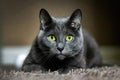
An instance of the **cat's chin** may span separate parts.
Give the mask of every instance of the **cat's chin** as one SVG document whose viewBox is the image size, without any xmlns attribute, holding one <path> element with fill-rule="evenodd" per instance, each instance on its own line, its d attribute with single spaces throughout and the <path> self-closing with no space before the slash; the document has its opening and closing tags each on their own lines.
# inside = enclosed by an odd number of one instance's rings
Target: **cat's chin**
<svg viewBox="0 0 120 80">
<path fill-rule="evenodd" d="M 67 57 L 64 55 L 57 55 L 57 57 L 59 60 L 63 60 Z"/>
</svg>

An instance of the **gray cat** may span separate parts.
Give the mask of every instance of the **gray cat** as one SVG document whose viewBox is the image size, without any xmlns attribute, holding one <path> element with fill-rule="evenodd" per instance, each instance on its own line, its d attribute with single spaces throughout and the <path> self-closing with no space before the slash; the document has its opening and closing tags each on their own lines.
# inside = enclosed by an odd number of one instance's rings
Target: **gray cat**
<svg viewBox="0 0 120 80">
<path fill-rule="evenodd" d="M 48 12 L 44 9 L 41 9 L 40 12 L 39 16 L 40 20 L 40 30 L 33 44 L 29 54 L 25 60 L 23 65 L 22 68 L 23 71 L 37 71 L 41 70 L 44 72 L 49 71 L 47 70 L 54 71 L 58 71 L 61 73 L 67 72 L 72 69 L 85 68 L 97 67 L 101 66 L 101 59 L 100 52 L 98 46 L 95 41 L 94 38 L 89 35 L 82 27 L 81 23 L 82 13 L 80 9 L 76 9 L 72 14 L 70 17 L 64 18 L 59 18 L 51 17 Z"/>
</svg>

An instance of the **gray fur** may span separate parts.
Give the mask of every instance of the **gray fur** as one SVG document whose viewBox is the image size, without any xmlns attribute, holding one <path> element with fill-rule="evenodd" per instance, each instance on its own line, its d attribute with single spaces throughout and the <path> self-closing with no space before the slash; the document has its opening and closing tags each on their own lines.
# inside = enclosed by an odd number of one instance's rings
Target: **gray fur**
<svg viewBox="0 0 120 80">
<path fill-rule="evenodd" d="M 60 72 L 67 72 L 71 69 L 82 68 L 89 68 L 102 65 L 101 64 L 101 58 L 99 49 L 95 41 L 86 31 L 82 29 L 81 20 L 82 14 L 80 10 L 80 9 L 75 10 L 71 16 L 66 18 L 57 18 L 51 17 L 47 11 L 43 9 L 41 9 L 40 14 L 40 23 L 41 21 L 40 31 L 37 36 L 32 46 L 31 50 L 29 54 L 24 62 L 23 67 L 22 65 L 22 70 L 27 71 L 34 71 L 38 70 L 47 71 L 50 69 L 52 71 L 58 70 Z M 70 35 L 74 36 L 73 40 L 71 42 L 67 42 L 64 38 L 68 35 Z M 53 42 L 49 41 L 47 37 L 50 35 L 54 35 L 56 37 L 56 41 Z"/>
</svg>

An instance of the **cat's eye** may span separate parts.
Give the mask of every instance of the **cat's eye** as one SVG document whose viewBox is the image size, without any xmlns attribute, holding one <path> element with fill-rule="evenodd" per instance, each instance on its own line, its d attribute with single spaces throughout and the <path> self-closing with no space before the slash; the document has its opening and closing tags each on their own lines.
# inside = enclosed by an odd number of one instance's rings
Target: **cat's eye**
<svg viewBox="0 0 120 80">
<path fill-rule="evenodd" d="M 50 35 L 47 37 L 49 41 L 53 42 L 56 41 L 56 40 L 55 36 L 51 35 Z"/>
<path fill-rule="evenodd" d="M 66 41 L 70 42 L 71 41 L 73 40 L 73 36 L 66 36 Z"/>
</svg>

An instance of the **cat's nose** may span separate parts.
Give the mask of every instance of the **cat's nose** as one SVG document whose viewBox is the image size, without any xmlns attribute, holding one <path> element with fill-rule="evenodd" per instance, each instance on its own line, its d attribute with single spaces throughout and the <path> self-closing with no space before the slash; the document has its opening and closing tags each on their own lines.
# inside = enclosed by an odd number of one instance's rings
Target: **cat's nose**
<svg viewBox="0 0 120 80">
<path fill-rule="evenodd" d="M 57 48 L 61 53 L 64 48 L 64 44 L 63 43 L 59 43 L 57 47 Z"/>
<path fill-rule="evenodd" d="M 61 53 L 64 48 L 62 48 L 59 47 L 57 48 Z"/>
</svg>

